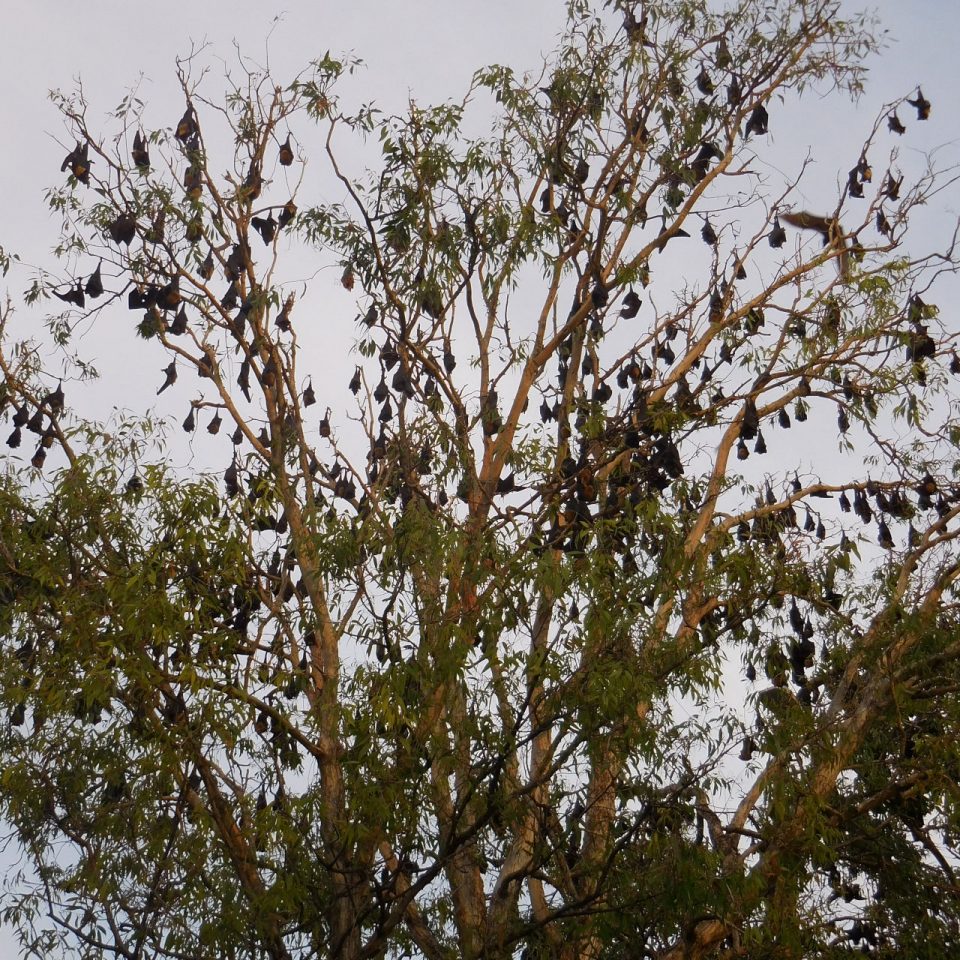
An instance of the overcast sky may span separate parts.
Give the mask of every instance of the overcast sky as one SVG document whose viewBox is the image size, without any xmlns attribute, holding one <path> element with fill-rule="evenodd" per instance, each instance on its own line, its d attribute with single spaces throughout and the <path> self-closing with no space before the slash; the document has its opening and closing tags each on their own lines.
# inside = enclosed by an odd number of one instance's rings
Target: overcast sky
<svg viewBox="0 0 960 960">
<path fill-rule="evenodd" d="M 96 0 L 80 5 L 51 0 L 16 3 L 6 0 L 4 21 L 6 40 L 0 62 L 4 150 L 0 152 L 0 182 L 3 192 L 0 245 L 34 265 L 56 270 L 51 250 L 57 241 L 57 220 L 46 211 L 43 189 L 63 181 L 59 169 L 67 134 L 47 95 L 50 88 L 70 89 L 78 77 L 83 83 L 95 128 L 141 78 L 139 94 L 148 104 L 149 123 L 155 127 L 173 125 L 184 107 L 175 76 L 175 56 L 188 54 L 191 44 L 208 43 L 208 62 L 217 69 L 219 59 L 235 60 L 234 40 L 245 54 L 263 61 L 268 31 L 271 61 L 281 83 L 323 52 L 354 52 L 367 66 L 345 88 L 357 100 L 375 100 L 388 112 L 401 111 L 410 95 L 423 104 L 461 96 L 475 68 L 493 61 L 537 71 L 565 21 L 563 0 L 489 0 L 467 3 L 456 0 L 369 0 L 290 2 L 283 6 L 251 0 L 166 0 L 162 3 Z M 919 82 L 934 106 L 931 120 L 903 139 L 903 153 L 935 150 L 940 165 L 960 162 L 960 117 L 954 100 L 960 73 L 956 43 L 960 30 L 960 0 L 884 0 L 870 4 L 849 3 L 848 9 L 876 8 L 891 41 L 883 57 L 871 59 L 867 92 L 857 109 L 838 98 L 822 106 L 814 97 L 786 130 L 771 107 L 771 140 L 798 158 L 811 147 L 833 181 L 843 161 L 845 145 L 860 142 L 880 105 L 913 90 Z M 125 315 L 124 333 L 84 345 L 104 362 L 123 364 L 146 345 L 135 342 Z M 33 269 L 23 268 L 1 283 L 16 300 L 32 279 Z M 154 401 L 152 380 L 141 396 L 126 394 L 127 405 L 142 412 Z M 939 215 L 958 216 L 958 192 L 945 196 Z M 159 354 L 153 349 L 150 376 L 159 382 Z M 16 955 L 0 930 L 0 956 Z M 333 349 L 327 356 L 344 370 L 343 350 Z"/>
<path fill-rule="evenodd" d="M 12 274 L 5 284 L 15 298 L 30 284 L 37 266 L 68 276 L 49 253 L 58 240 L 58 223 L 43 203 L 43 189 L 62 182 L 59 166 L 70 137 L 48 96 L 50 88 L 72 89 L 78 79 L 83 82 L 91 127 L 112 135 L 117 130 L 109 115 L 132 87 L 146 103 L 145 122 L 147 129 L 173 125 L 184 109 L 173 62 L 195 45 L 208 44 L 202 60 L 212 68 L 204 92 L 214 96 L 224 63 L 236 64 L 235 42 L 243 53 L 264 64 L 268 52 L 276 79 L 283 83 L 324 51 L 354 53 L 366 66 L 342 85 L 348 102 L 374 101 L 387 113 L 402 112 L 410 96 L 422 104 L 461 97 L 475 68 L 495 61 L 537 72 L 565 23 L 563 0 L 489 0 L 483 3 L 430 0 L 384 3 L 373 0 L 292 2 L 284 6 L 246 0 L 143 4 L 106 0 L 81 5 L 39 0 L 18 6 L 12 32 L 0 63 L 0 80 L 9 94 L 3 107 L 5 151 L 0 152 L 0 182 L 5 186 L 0 246 L 20 254 L 28 266 Z M 960 29 L 960 3 L 953 0 L 884 1 L 874 4 L 891 40 L 883 57 L 871 59 L 868 91 L 857 108 L 841 98 L 805 100 L 803 110 L 786 115 L 771 103 L 771 134 L 760 161 L 783 175 L 793 174 L 808 151 L 818 161 L 800 191 L 799 202 L 817 208 L 826 201 L 819 182 L 833 189 L 838 173 L 854 165 L 864 135 L 879 107 L 922 84 L 934 107 L 930 123 L 910 125 L 909 136 L 896 144 L 907 157 L 936 149 L 941 165 L 960 162 L 960 121 L 951 101 L 958 73 L 954 40 Z M 104 417 L 118 396 L 141 413 L 153 402 L 152 390 L 135 403 L 143 367 L 157 362 L 157 351 L 129 336 L 129 316 L 123 316 L 125 336 L 86 337 L 81 350 L 103 370 L 119 363 L 110 391 L 100 393 L 95 415 Z M 303 279 L 324 290 L 326 312 L 353 311 L 353 304 L 345 302 L 333 272 L 313 278 L 317 257 L 303 261 Z M 313 157 L 300 199 L 301 205 L 345 198 L 328 195 L 321 179 L 321 157 Z M 353 315 L 327 323 L 326 331 L 342 330 L 345 346 L 356 338 Z M 21 310 L 21 323 L 38 324 L 41 318 Z M 958 204 L 956 192 L 944 202 L 955 216 Z M 325 350 L 323 359 L 330 362 L 338 352 Z M 852 0 L 847 9 L 858 10 L 862 5 Z"/>
</svg>

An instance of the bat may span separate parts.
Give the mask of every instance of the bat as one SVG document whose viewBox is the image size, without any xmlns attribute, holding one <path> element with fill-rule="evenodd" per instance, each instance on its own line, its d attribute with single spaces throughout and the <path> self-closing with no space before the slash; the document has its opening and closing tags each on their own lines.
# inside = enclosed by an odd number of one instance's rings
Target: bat
<svg viewBox="0 0 960 960">
<path fill-rule="evenodd" d="M 917 109 L 918 120 L 927 120 L 930 114 L 931 104 L 923 95 L 920 87 L 917 87 L 917 98 L 912 100 L 908 98 L 906 102 Z"/>
<path fill-rule="evenodd" d="M 177 370 L 175 360 L 172 360 L 165 369 L 164 367 L 165 379 L 161 386 L 157 391 L 158 396 L 177 381 Z M 192 414 L 192 407 L 191 409 L 191 416 Z"/>
<path fill-rule="evenodd" d="M 265 219 L 258 217 L 251 218 L 251 224 L 261 237 L 265 245 L 271 244 L 274 238 L 277 228 L 277 224 L 271 211 L 270 216 Z"/>
<path fill-rule="evenodd" d="M 782 219 L 787 223 L 799 229 L 813 230 L 821 235 L 824 246 L 829 246 L 836 252 L 839 273 L 842 278 L 846 278 L 849 274 L 849 252 L 847 240 L 837 219 L 829 217 L 820 216 L 806 212 L 788 212 L 783 214 Z"/>
<path fill-rule="evenodd" d="M 141 173 L 145 173 L 149 171 L 150 165 L 150 159 L 146 140 L 138 130 L 135 134 L 131 153 L 133 161 L 135 165 Z"/>
<path fill-rule="evenodd" d="M 84 288 L 84 292 L 92 298 L 98 298 L 104 291 L 101 275 L 101 268 L 102 262 L 100 262 L 94 272 L 88 279 Z"/>
<path fill-rule="evenodd" d="M 197 134 L 198 130 L 192 105 L 188 105 L 184 113 L 177 125 L 174 134 L 175 138 L 182 143 L 185 143 Z"/>
<path fill-rule="evenodd" d="M 773 228 L 768 236 L 768 243 L 773 248 L 779 248 L 783 246 L 786 241 L 786 233 L 780 222 L 779 217 L 775 217 Z"/>
<path fill-rule="evenodd" d="M 280 229 L 283 229 L 293 221 L 298 211 L 297 206 L 291 198 L 284 206 L 279 215 L 278 222 Z"/>
<path fill-rule="evenodd" d="M 125 212 L 119 215 L 108 227 L 108 232 L 113 242 L 117 244 L 124 244 L 129 246 L 134 238 L 136 231 L 136 222 L 130 214 Z"/>
<path fill-rule="evenodd" d="M 88 144 L 78 142 L 74 150 L 67 154 L 61 166 L 61 173 L 69 167 L 71 173 L 77 180 L 85 185 L 89 184 L 90 161 L 88 157 Z"/>
<path fill-rule="evenodd" d="M 747 122 L 744 135 L 747 140 L 752 133 L 765 134 L 768 132 L 768 127 L 769 117 L 768 112 L 762 104 L 758 104 L 752 112 Z"/>
<path fill-rule="evenodd" d="M 75 288 L 70 289 L 65 293 L 60 293 L 56 291 L 52 291 L 55 296 L 62 301 L 76 306 L 82 309 L 85 304 L 84 290 L 81 281 L 77 280 Z"/>
</svg>

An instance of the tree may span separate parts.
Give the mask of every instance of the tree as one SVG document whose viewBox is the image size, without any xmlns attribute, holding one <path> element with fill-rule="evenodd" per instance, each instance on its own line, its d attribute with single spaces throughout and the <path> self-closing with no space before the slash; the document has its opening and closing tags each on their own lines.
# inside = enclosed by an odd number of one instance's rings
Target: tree
<svg viewBox="0 0 960 960">
<path fill-rule="evenodd" d="M 958 520 L 956 352 L 928 290 L 956 265 L 956 248 L 917 251 L 910 218 L 953 180 L 951 171 L 911 170 L 892 145 L 932 111 L 921 90 L 882 108 L 839 186 L 811 213 L 793 201 L 807 165 L 782 186 L 757 174 L 781 101 L 824 89 L 860 95 L 863 58 L 875 45 L 866 20 L 842 17 L 835 0 L 742 0 L 717 13 L 703 1 L 572 3 L 567 34 L 537 79 L 498 66 L 479 71 L 465 99 L 391 118 L 341 103 L 335 82 L 352 64 L 326 56 L 285 86 L 253 67 L 217 102 L 195 58 L 179 64 L 186 112 L 174 126 L 154 127 L 136 97 L 126 97 L 106 135 L 92 128 L 82 91 L 56 97 L 74 141 L 49 204 L 63 216 L 64 283 L 42 274 L 27 299 L 66 304 L 49 325 L 71 367 L 56 385 L 36 345 L 5 332 L 0 357 L 10 438 L 0 514 L 0 689 L 11 720 L 0 733 L 3 811 L 29 867 L 13 880 L 6 910 L 30 956 L 68 948 L 85 957 L 660 957 L 947 956 L 958 950 Z M 179 445 L 158 439 L 157 420 L 126 414 L 105 427 L 68 405 L 72 381 L 92 372 L 72 351 L 81 322 L 116 325 L 126 305 L 155 352 L 158 393 L 189 408 L 182 429 L 201 436 L 208 469 L 171 466 Z M 298 344 L 308 321 L 282 263 L 294 237 L 315 248 L 356 302 L 356 367 L 322 385 Z M 281 174 L 308 173 L 298 146 L 309 125 L 321 130 L 326 161 L 350 202 L 309 207 Z M 381 167 L 356 176 L 338 158 L 344 135 L 379 140 Z M 484 140 L 461 133 L 468 104 L 496 102 L 496 122 Z"/>
</svg>

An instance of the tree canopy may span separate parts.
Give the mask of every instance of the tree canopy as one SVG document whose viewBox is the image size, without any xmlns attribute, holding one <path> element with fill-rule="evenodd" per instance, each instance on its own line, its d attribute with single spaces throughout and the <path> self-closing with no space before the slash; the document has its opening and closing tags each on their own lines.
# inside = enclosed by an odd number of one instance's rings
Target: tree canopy
<svg viewBox="0 0 960 960">
<path fill-rule="evenodd" d="M 915 125 L 938 117 L 920 88 L 892 104 L 870 105 L 862 65 L 877 43 L 870 22 L 827 0 L 570 1 L 567 31 L 538 74 L 482 68 L 462 99 L 391 116 L 343 101 L 337 84 L 353 62 L 326 54 L 293 79 L 244 63 L 220 91 L 197 56 L 177 63 L 184 114 L 160 118 L 130 94 L 100 130 L 81 89 L 53 95 L 71 137 L 49 205 L 62 219 L 58 273 L 41 271 L 25 299 L 48 314 L 48 335 L 15 336 L 12 302 L 0 318 L 1 410 L 9 433 L 0 493 L 0 807 L 23 863 L 7 880 L 3 918 L 17 927 L 25 956 L 148 958 L 626 958 L 952 956 L 960 949 L 958 862 L 958 410 L 956 334 L 941 321 L 936 290 L 958 266 L 953 234 L 937 246 L 910 226 L 956 177 L 897 151 Z M 766 165 L 780 111 L 845 93 L 850 126 L 863 125 L 863 147 L 803 204 L 811 171 Z M 83 353 L 89 337 L 148 342 L 157 407 L 95 423 L 71 397 L 95 373 Z M 354 315 L 335 319 L 284 266 L 302 253 L 336 272 Z M 321 377 L 315 330 L 347 320 L 354 347 L 333 359 L 339 382 Z M 353 171 L 342 154 L 352 137 L 377 147 L 378 165 Z M 312 203 L 312 177 L 331 176 L 344 201 Z"/>
</svg>

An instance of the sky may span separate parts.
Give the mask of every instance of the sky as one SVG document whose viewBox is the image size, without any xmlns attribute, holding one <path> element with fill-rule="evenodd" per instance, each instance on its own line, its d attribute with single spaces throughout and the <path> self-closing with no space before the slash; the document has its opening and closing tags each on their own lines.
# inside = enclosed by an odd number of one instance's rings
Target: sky
<svg viewBox="0 0 960 960">
<path fill-rule="evenodd" d="M 410 96 L 423 104 L 462 96 L 475 69 L 494 61 L 537 72 L 565 20 L 563 0 L 408 0 L 386 4 L 381 0 L 290 0 L 284 5 L 248 0 L 166 0 L 161 4 L 95 0 L 80 5 L 54 0 L 6 1 L 7 37 L 0 63 L 4 151 L 0 151 L 1 247 L 21 255 L 25 265 L 0 282 L 0 294 L 9 293 L 16 301 L 30 283 L 35 267 L 57 268 L 51 252 L 57 241 L 57 220 L 47 211 L 43 190 L 62 181 L 59 169 L 68 135 L 47 93 L 52 88 L 70 89 L 80 79 L 90 106 L 93 127 L 110 113 L 129 89 L 137 85 L 153 126 L 173 125 L 184 107 L 175 74 L 175 58 L 204 43 L 213 91 L 222 61 L 236 62 L 235 42 L 243 53 L 262 62 L 268 57 L 281 82 L 326 51 L 358 55 L 367 65 L 343 86 L 355 101 L 375 100 L 388 113 L 402 111 Z M 797 159 L 810 148 L 830 182 L 844 166 L 844 151 L 859 143 L 880 106 L 922 85 L 934 108 L 930 122 L 916 129 L 900 148 L 916 160 L 929 151 L 941 166 L 960 163 L 960 115 L 953 104 L 958 78 L 956 38 L 960 33 L 960 3 L 955 0 L 884 0 L 872 4 L 848 2 L 847 10 L 876 9 L 889 41 L 884 55 L 870 59 L 866 94 L 856 106 L 839 98 L 821 102 L 814 96 L 780 126 L 772 113 L 771 136 L 778 156 Z M 155 402 L 153 384 L 145 390 L 140 370 L 146 362 L 158 368 L 149 375 L 159 383 L 159 358 L 129 336 L 89 337 L 82 349 L 117 371 L 125 403 L 141 412 Z M 342 376 L 344 352 L 354 335 L 352 314 L 336 327 L 345 339 L 326 352 L 326 362 Z M 940 229 L 960 212 L 960 195 L 955 189 L 931 215 L 932 229 Z M 92 394 L 93 403 L 106 411 L 118 393 Z M 0 957 L 16 954 L 7 935 L 0 929 Z M 36 325 L 40 318 L 21 308 L 21 321 Z M 334 277 L 329 277 L 330 297 L 341 296 Z M 816 203 L 814 176 L 809 202 Z"/>
</svg>

